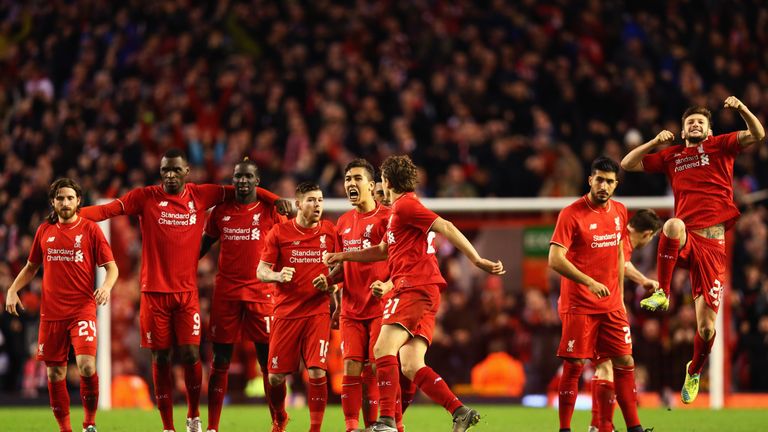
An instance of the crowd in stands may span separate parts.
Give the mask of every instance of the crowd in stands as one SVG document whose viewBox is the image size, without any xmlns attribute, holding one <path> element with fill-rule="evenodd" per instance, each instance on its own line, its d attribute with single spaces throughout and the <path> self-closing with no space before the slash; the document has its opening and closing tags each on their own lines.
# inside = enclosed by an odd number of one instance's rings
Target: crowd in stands
<svg viewBox="0 0 768 432">
<path fill-rule="evenodd" d="M 84 187 L 86 203 L 119 196 L 130 188 L 158 182 L 160 154 L 173 147 L 188 152 L 194 182 L 228 182 L 234 162 L 247 155 L 260 165 L 264 186 L 290 197 L 298 180 L 318 180 L 327 196 L 343 197 L 341 169 L 354 157 L 365 157 L 376 165 L 391 154 L 409 153 L 422 169 L 419 195 L 429 197 L 487 197 L 576 196 L 584 193 L 591 159 L 603 153 L 618 161 L 629 150 L 667 128 L 679 136 L 681 113 L 692 103 L 712 108 L 715 134 L 745 129 L 736 112 L 721 109 L 724 98 L 735 94 L 766 124 L 768 107 L 768 11 L 760 1 L 665 1 L 621 2 L 608 0 L 438 1 L 240 1 L 196 2 L 185 0 L 110 2 L 74 0 L 43 2 L 0 2 L 0 287 L 7 288 L 25 262 L 35 230 L 48 212 L 47 187 L 56 177 L 73 177 Z M 556 310 L 557 282 L 514 292 L 490 279 L 447 291 L 429 360 L 450 383 L 470 383 L 473 367 L 492 353 L 506 353 L 525 365 L 525 392 L 544 392 L 558 365 L 554 355 L 560 331 Z M 768 376 L 757 369 L 768 362 L 768 213 L 758 191 L 768 189 L 768 145 L 747 149 L 735 163 L 735 192 L 744 214 L 733 232 L 733 278 L 729 290 L 733 390 L 768 391 Z M 682 365 L 692 350 L 694 316 L 687 279 L 682 272 L 675 277 L 672 311 L 662 317 L 638 311 L 642 292 L 627 284 L 641 389 L 679 388 Z M 118 373 L 148 375 L 148 353 L 139 349 L 137 325 L 139 241 L 135 220 L 115 219 L 113 244 L 122 275 L 112 299 L 114 370 Z M 35 345 L 40 279 L 22 293 L 27 312 L 20 320 L 0 314 L 0 385 L 2 391 L 32 394 L 45 383 L 44 369 L 28 361 Z M 617 190 L 620 196 L 666 195 L 668 191 L 663 175 L 625 174 Z M 200 265 L 201 299 L 209 298 L 216 262 L 205 258 Z M 641 270 L 655 275 L 655 244 L 636 255 Z M 450 271 L 453 256 L 442 257 L 443 268 Z M 680 364 L 671 371 L 661 365 Z"/>
</svg>

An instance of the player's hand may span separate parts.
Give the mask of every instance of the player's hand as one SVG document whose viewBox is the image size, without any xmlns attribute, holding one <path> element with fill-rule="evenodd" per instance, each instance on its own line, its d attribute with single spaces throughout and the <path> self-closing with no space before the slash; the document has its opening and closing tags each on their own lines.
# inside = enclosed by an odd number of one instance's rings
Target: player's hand
<svg viewBox="0 0 768 432">
<path fill-rule="evenodd" d="M 671 142 L 674 140 L 674 134 L 671 132 L 667 130 L 662 130 L 655 138 L 656 145 L 657 144 L 663 144 Z"/>
<path fill-rule="evenodd" d="M 343 263 L 342 255 L 341 254 L 343 253 L 338 252 L 336 253 L 325 253 L 323 256 L 323 261 L 326 266 L 331 267 Z"/>
<path fill-rule="evenodd" d="M 724 102 L 724 108 L 736 109 L 736 110 L 740 109 L 743 105 L 743 104 L 739 99 L 734 96 L 729 96 Z"/>
<path fill-rule="evenodd" d="M 15 292 L 8 291 L 6 298 L 6 306 L 5 308 L 8 313 L 18 316 L 19 314 L 17 308 L 17 304 L 21 311 L 24 311 L 25 309 L 17 293 Z"/>
<path fill-rule="evenodd" d="M 282 283 L 286 283 L 291 281 L 295 272 L 295 268 L 291 267 L 283 267 L 279 273 L 279 280 L 278 282 Z"/>
<path fill-rule="evenodd" d="M 610 291 L 608 289 L 604 284 L 595 281 L 588 285 L 589 290 L 599 298 L 606 297 L 610 295 Z"/>
<path fill-rule="evenodd" d="M 659 282 L 655 280 L 646 278 L 643 282 L 642 285 L 646 290 L 651 291 L 655 291 L 659 289 Z"/>
<path fill-rule="evenodd" d="M 105 305 L 109 302 L 111 292 L 111 288 L 107 288 L 103 286 L 94 292 L 94 296 L 97 304 L 100 305 Z"/>
<path fill-rule="evenodd" d="M 495 262 L 483 258 L 474 264 L 482 270 L 488 273 L 496 275 L 502 275 L 506 273 L 503 267 L 503 263 L 499 260 Z"/>
<path fill-rule="evenodd" d="M 293 206 L 290 200 L 282 199 L 278 199 L 275 203 L 276 210 L 280 214 L 288 217 L 292 216 L 293 212 Z"/>
<path fill-rule="evenodd" d="M 312 282 L 315 288 L 322 292 L 327 292 L 331 289 L 330 288 L 327 277 L 323 274 L 319 274 L 316 278 L 314 278 Z"/>
<path fill-rule="evenodd" d="M 387 294 L 395 286 L 391 280 L 384 282 L 378 280 L 373 282 L 370 286 L 372 293 L 375 297 L 380 298 Z"/>
</svg>

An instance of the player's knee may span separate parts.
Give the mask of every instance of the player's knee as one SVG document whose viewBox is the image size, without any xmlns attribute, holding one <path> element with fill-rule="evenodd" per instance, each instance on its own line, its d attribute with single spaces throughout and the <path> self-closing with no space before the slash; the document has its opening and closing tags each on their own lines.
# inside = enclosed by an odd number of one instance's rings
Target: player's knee
<svg viewBox="0 0 768 432">
<path fill-rule="evenodd" d="M 360 376 L 362 372 L 363 367 L 363 363 L 358 361 L 349 359 L 344 359 L 344 374 L 350 376 Z"/>
<path fill-rule="evenodd" d="M 83 362 L 79 364 L 78 365 L 78 369 L 81 376 L 88 377 L 93 376 L 96 372 L 95 364 L 92 362 Z"/>
<path fill-rule="evenodd" d="M 199 352 L 195 346 L 187 346 L 180 350 L 181 361 L 186 364 L 192 364 L 196 363 L 199 359 Z"/>
<path fill-rule="evenodd" d="M 685 232 L 685 226 L 684 222 L 680 219 L 676 218 L 671 218 L 664 223 L 663 228 L 664 235 L 670 238 L 680 238 Z"/>
<path fill-rule="evenodd" d="M 703 340 L 708 341 L 713 338 L 715 334 L 715 330 L 714 327 L 708 324 L 704 324 L 706 325 L 700 325 L 698 329 L 699 334 Z"/>
<path fill-rule="evenodd" d="M 326 375 L 326 371 L 320 368 L 309 368 L 308 370 L 308 374 L 310 378 L 315 379 L 324 378 Z"/>
<path fill-rule="evenodd" d="M 50 365 L 47 369 L 47 377 L 50 382 L 56 382 L 64 380 L 66 377 L 66 366 L 56 366 L 50 367 Z"/>
<path fill-rule="evenodd" d="M 630 355 L 622 355 L 624 356 L 615 357 L 612 359 L 613 365 L 620 367 L 633 367 L 634 365 L 634 361 L 632 356 Z"/>
<path fill-rule="evenodd" d="M 163 365 L 171 363 L 171 354 L 170 350 L 152 350 L 152 359 L 154 363 Z"/>
<path fill-rule="evenodd" d="M 423 361 L 418 361 L 401 359 L 401 370 L 404 375 L 411 380 L 413 380 L 416 374 L 421 368 L 425 366 Z"/>
<path fill-rule="evenodd" d="M 271 386 L 277 386 L 282 385 L 285 381 L 285 375 L 283 374 L 269 374 L 269 375 L 268 379 Z"/>
</svg>

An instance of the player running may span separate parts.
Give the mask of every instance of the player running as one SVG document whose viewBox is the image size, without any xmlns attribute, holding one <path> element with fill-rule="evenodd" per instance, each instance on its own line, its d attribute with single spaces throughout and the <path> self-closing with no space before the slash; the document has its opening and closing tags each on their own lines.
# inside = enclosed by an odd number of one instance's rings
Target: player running
<svg viewBox="0 0 768 432">
<path fill-rule="evenodd" d="M 80 186 L 70 178 L 57 179 L 49 188 L 49 197 L 53 210 L 47 221 L 38 228 L 31 249 L 28 261 L 8 290 L 6 298 L 6 311 L 14 315 L 24 309 L 17 292 L 31 282 L 38 270 L 43 266 L 42 296 L 38 342 L 37 359 L 46 363 L 50 404 L 61 432 L 71 432 L 69 409 L 70 400 L 66 384 L 67 362 L 70 346 L 74 346 L 77 367 L 81 376 L 80 391 L 84 411 L 83 432 L 96 432 L 95 416 L 98 405 L 99 391 L 95 360 L 97 348 L 96 317 L 96 304 L 103 305 L 109 301 L 111 290 L 118 277 L 118 270 L 111 250 L 102 232 L 94 222 L 78 216 L 82 194 Z M 106 269 L 106 277 L 102 285 L 94 291 L 95 276 L 94 269 L 97 265 Z"/>
<path fill-rule="evenodd" d="M 279 215 L 274 205 L 259 199 L 256 192 L 260 179 L 258 168 L 254 162 L 247 158 L 235 165 L 232 182 L 235 187 L 235 199 L 216 206 L 209 216 L 204 231 L 200 254 L 201 259 L 217 240 L 221 243 L 210 317 L 210 337 L 213 344 L 213 365 L 208 386 L 208 432 L 218 432 L 222 407 L 227 390 L 228 372 L 234 344 L 241 341 L 255 344 L 258 361 L 263 373 L 265 392 L 270 390 L 267 371 L 270 325 L 273 309 L 274 285 L 260 282 L 257 278 L 256 271 L 267 234 L 275 224 L 285 222 L 285 217 Z M 277 412 L 270 403 L 269 408 L 273 421 L 287 416 L 286 412 Z M 277 390 L 285 392 L 284 388 Z"/>
<path fill-rule="evenodd" d="M 685 382 L 681 391 L 681 401 L 687 404 L 695 401 L 699 388 L 700 374 L 715 339 L 715 321 L 723 293 L 726 267 L 725 232 L 733 226 L 740 213 L 733 201 L 733 168 L 735 159 L 744 148 L 763 141 L 766 133 L 758 118 L 736 97 L 730 96 L 724 102 L 724 109 L 736 109 L 747 125 L 747 130 L 712 136 L 710 111 L 703 107 L 691 107 L 682 115 L 682 145 L 674 145 L 652 154 L 652 150 L 673 141 L 675 136 L 665 129 L 652 140 L 635 148 L 620 162 L 624 170 L 666 174 L 673 190 L 676 216 L 664 222 L 658 248 L 658 271 L 659 289 L 640 303 L 647 310 L 667 310 L 669 306 L 669 294 L 671 278 L 676 265 L 689 270 L 698 328 L 694 340 L 693 358 L 686 366 Z"/>
</svg>

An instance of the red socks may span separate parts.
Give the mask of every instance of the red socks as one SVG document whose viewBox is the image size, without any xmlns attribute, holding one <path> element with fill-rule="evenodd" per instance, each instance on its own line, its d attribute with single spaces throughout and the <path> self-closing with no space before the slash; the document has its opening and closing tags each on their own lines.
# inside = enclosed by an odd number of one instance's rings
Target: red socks
<svg viewBox="0 0 768 432">
<path fill-rule="evenodd" d="M 310 432 L 320 432 L 327 401 L 328 394 L 327 381 L 326 377 L 320 378 L 309 378 L 308 399 L 308 404 L 310 412 Z"/>
<path fill-rule="evenodd" d="M 581 364 L 565 361 L 563 364 L 563 371 L 558 388 L 559 396 L 559 411 L 560 429 L 570 429 L 570 424 L 578 392 L 578 383 L 583 367 Z"/>
<path fill-rule="evenodd" d="M 202 374 L 201 362 L 199 360 L 193 364 L 183 364 L 185 382 L 187 403 L 188 407 L 187 418 L 192 418 L 199 417 L 199 404 L 201 392 Z"/>
<path fill-rule="evenodd" d="M 379 393 L 378 389 L 377 378 L 372 369 L 371 365 L 366 365 L 363 370 L 362 375 L 365 401 L 363 404 L 363 414 L 364 422 L 367 427 L 374 423 L 378 418 L 379 402 Z"/>
<path fill-rule="evenodd" d="M 96 412 L 98 407 L 99 389 L 99 384 L 98 375 L 94 373 L 95 374 L 89 377 L 81 376 L 81 381 L 80 390 L 81 398 L 84 409 L 84 415 L 83 428 L 86 428 L 91 425 L 95 425 Z"/>
<path fill-rule="evenodd" d="M 208 391 L 208 425 L 207 429 L 214 430 L 218 430 L 224 399 L 227 393 L 228 377 L 228 365 L 222 368 L 213 367 L 209 378 Z"/>
<path fill-rule="evenodd" d="M 694 352 L 692 360 L 688 370 L 688 374 L 699 374 L 701 371 L 710 353 L 716 335 L 707 341 L 705 342 L 697 330 L 694 339 Z"/>
<path fill-rule="evenodd" d="M 49 397 L 52 410 L 60 429 L 60 432 L 71 432 L 70 413 L 69 409 L 70 401 L 69 394 L 66 387 L 66 379 L 54 382 L 48 381 Z"/>
<path fill-rule="evenodd" d="M 613 370 L 614 374 L 614 381 L 616 398 L 623 414 L 628 429 L 641 425 L 640 424 L 637 408 L 637 395 L 635 386 L 634 367 L 620 367 L 614 366 Z"/>
<path fill-rule="evenodd" d="M 416 372 L 413 382 L 429 397 L 436 403 L 444 407 L 449 413 L 453 414 L 462 404 L 448 386 L 443 379 L 428 366 L 424 366 Z"/>
<path fill-rule="evenodd" d="M 669 297 L 671 280 L 679 253 L 680 240 L 667 237 L 662 231 L 659 237 L 658 252 L 657 257 L 658 277 L 660 287 Z"/>
<path fill-rule="evenodd" d="M 359 376 L 344 375 L 342 381 L 342 389 L 341 402 L 347 430 L 357 429 L 359 424 L 359 414 L 362 403 L 362 378 Z"/>
<path fill-rule="evenodd" d="M 597 427 L 600 432 L 613 432 L 613 426 L 612 422 L 615 400 L 615 388 L 613 382 L 605 380 L 593 380 L 593 401 L 597 400 L 597 405 L 598 423 Z"/>
<path fill-rule="evenodd" d="M 407 409 L 410 404 L 412 404 L 416 393 L 417 387 L 413 382 L 407 378 L 404 374 L 400 373 L 400 386 L 401 392 L 402 410 L 403 414 Z"/>
<path fill-rule="evenodd" d="M 266 392 L 268 403 L 274 414 L 274 420 L 283 422 L 287 417 L 287 412 L 285 411 L 286 385 L 284 380 L 282 384 L 275 386 L 269 385 L 269 391 Z"/>
<path fill-rule="evenodd" d="M 170 430 L 175 430 L 173 422 L 173 409 L 172 390 L 173 388 L 170 364 L 160 364 L 153 362 L 152 366 L 155 396 L 157 405 L 159 410 L 163 424 L 163 429 Z"/>
<path fill-rule="evenodd" d="M 376 370 L 378 383 L 379 397 L 379 408 L 381 417 L 395 418 L 395 404 L 397 396 L 399 366 L 397 356 L 388 355 L 376 359 Z"/>
</svg>

